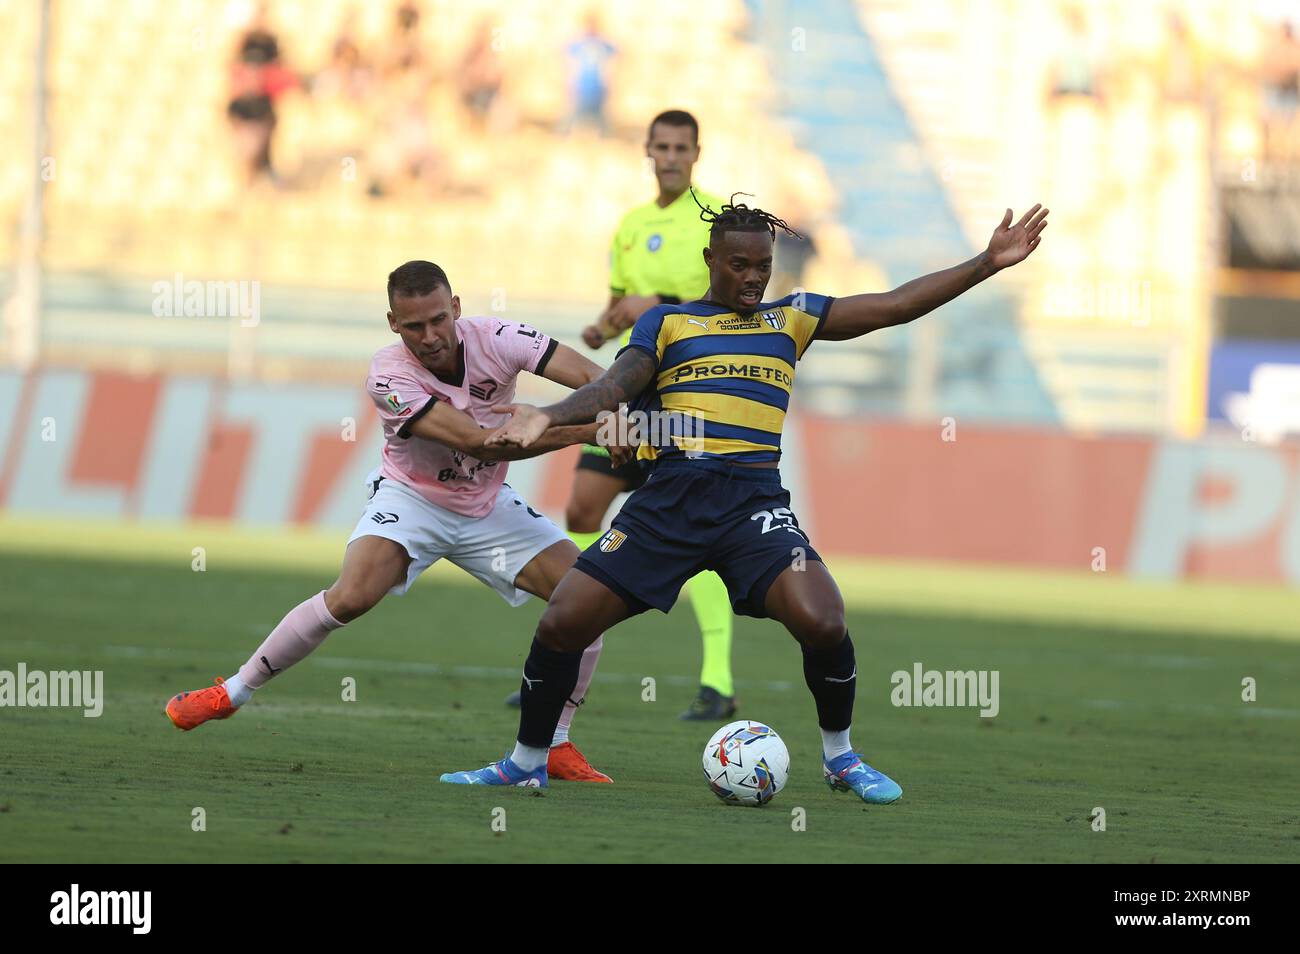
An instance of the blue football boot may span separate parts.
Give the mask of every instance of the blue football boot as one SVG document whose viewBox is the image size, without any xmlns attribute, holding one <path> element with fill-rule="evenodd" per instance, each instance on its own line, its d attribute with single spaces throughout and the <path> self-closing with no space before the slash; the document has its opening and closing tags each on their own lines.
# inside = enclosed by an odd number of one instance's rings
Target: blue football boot
<svg viewBox="0 0 1300 954">
<path fill-rule="evenodd" d="M 873 769 L 863 761 L 859 753 L 847 752 L 829 761 L 823 760 L 825 781 L 833 791 L 852 791 L 868 804 L 889 804 L 899 799 L 902 794 L 901 787 L 887 776 Z"/>
<path fill-rule="evenodd" d="M 476 770 L 441 774 L 440 782 L 456 784 L 509 786 L 544 789 L 548 787 L 547 769 L 545 764 L 531 772 L 526 772 L 506 757 L 483 768 Z"/>
</svg>

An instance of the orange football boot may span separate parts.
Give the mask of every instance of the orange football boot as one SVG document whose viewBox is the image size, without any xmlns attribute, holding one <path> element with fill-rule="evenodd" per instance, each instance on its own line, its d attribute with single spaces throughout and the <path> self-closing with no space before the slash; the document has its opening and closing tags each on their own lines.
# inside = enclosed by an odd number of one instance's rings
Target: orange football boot
<svg viewBox="0 0 1300 954">
<path fill-rule="evenodd" d="M 199 690 L 181 693 L 173 697 L 167 704 L 165 710 L 166 714 L 175 726 L 183 730 L 190 730 L 211 719 L 225 719 L 236 713 L 237 708 L 231 705 L 229 695 L 223 684 L 225 679 L 216 676 L 214 686 Z"/>
<path fill-rule="evenodd" d="M 572 742 L 566 741 L 560 745 L 550 748 L 548 757 L 547 774 L 550 779 L 604 783 L 613 783 L 612 779 L 594 768 Z"/>
</svg>

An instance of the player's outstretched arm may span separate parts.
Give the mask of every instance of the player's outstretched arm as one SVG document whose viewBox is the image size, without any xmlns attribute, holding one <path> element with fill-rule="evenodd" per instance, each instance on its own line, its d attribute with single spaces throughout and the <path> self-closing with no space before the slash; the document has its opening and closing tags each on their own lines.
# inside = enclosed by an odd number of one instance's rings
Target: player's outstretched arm
<svg viewBox="0 0 1300 954">
<path fill-rule="evenodd" d="M 650 382 L 655 372 L 655 360 L 637 347 L 629 347 L 623 352 L 599 379 L 583 386 L 561 401 L 540 409 L 527 404 L 505 405 L 495 409 L 513 414 L 510 422 L 491 436 L 489 445 L 512 444 L 527 448 L 550 427 L 592 424 L 601 411 L 613 411 L 641 393 Z"/>
<path fill-rule="evenodd" d="M 960 295 L 999 271 L 1023 261 L 1039 244 L 1049 210 L 1037 204 L 1027 212 L 1012 226 L 1012 210 L 1008 209 L 985 250 L 965 263 L 915 279 L 889 292 L 836 298 L 816 338 L 826 340 L 844 340 L 861 336 L 879 329 L 907 323 L 928 313 Z"/>
<path fill-rule="evenodd" d="M 595 444 L 599 438 L 600 424 L 590 424 L 549 427 L 540 437 L 525 448 L 518 445 L 491 443 L 490 439 L 497 431 L 483 431 L 484 440 L 476 456 L 482 461 L 511 461 L 536 457 L 575 444 Z"/>
<path fill-rule="evenodd" d="M 514 460 L 537 456 L 576 443 L 590 443 L 597 439 L 598 424 L 551 428 L 528 448 L 513 446 L 488 445 L 489 438 L 497 432 L 483 429 L 463 412 L 442 401 L 437 401 L 432 407 L 409 427 L 409 437 L 435 441 L 482 461 Z"/>
</svg>

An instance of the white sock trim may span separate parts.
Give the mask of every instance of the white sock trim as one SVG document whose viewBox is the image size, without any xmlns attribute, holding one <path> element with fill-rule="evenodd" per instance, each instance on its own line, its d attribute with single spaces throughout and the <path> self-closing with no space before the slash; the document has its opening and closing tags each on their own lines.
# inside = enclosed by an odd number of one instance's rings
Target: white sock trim
<svg viewBox="0 0 1300 954">
<path fill-rule="evenodd" d="M 237 708 L 248 702 L 256 688 L 247 686 L 237 672 L 225 680 L 223 684 L 226 689 L 232 705 Z"/>
<path fill-rule="evenodd" d="M 824 757 L 829 761 L 839 756 L 852 751 L 850 740 L 850 730 L 833 731 L 821 729 Z"/>
<path fill-rule="evenodd" d="M 548 759 L 549 747 L 537 748 L 525 746 L 517 741 L 510 757 L 511 761 L 522 770 L 529 772 L 533 772 L 545 765 Z"/>
</svg>

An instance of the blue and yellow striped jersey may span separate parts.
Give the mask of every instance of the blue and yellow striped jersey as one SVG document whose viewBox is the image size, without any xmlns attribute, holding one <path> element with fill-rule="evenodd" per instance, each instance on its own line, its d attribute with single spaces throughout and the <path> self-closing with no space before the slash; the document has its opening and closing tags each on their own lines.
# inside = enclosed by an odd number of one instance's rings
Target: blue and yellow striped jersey
<svg viewBox="0 0 1300 954">
<path fill-rule="evenodd" d="M 759 306 L 750 314 L 734 313 L 725 306 L 702 301 L 658 306 L 644 313 L 636 322 L 627 348 L 638 348 L 656 361 L 656 376 L 634 405 L 634 411 L 669 412 L 654 417 L 673 421 L 671 428 L 652 428 L 653 438 L 640 445 L 638 459 L 653 460 L 675 457 L 719 457 L 742 462 L 776 461 L 780 456 L 781 433 L 793 383 L 796 364 L 816 337 L 834 300 L 830 297 L 802 292 Z"/>
</svg>

